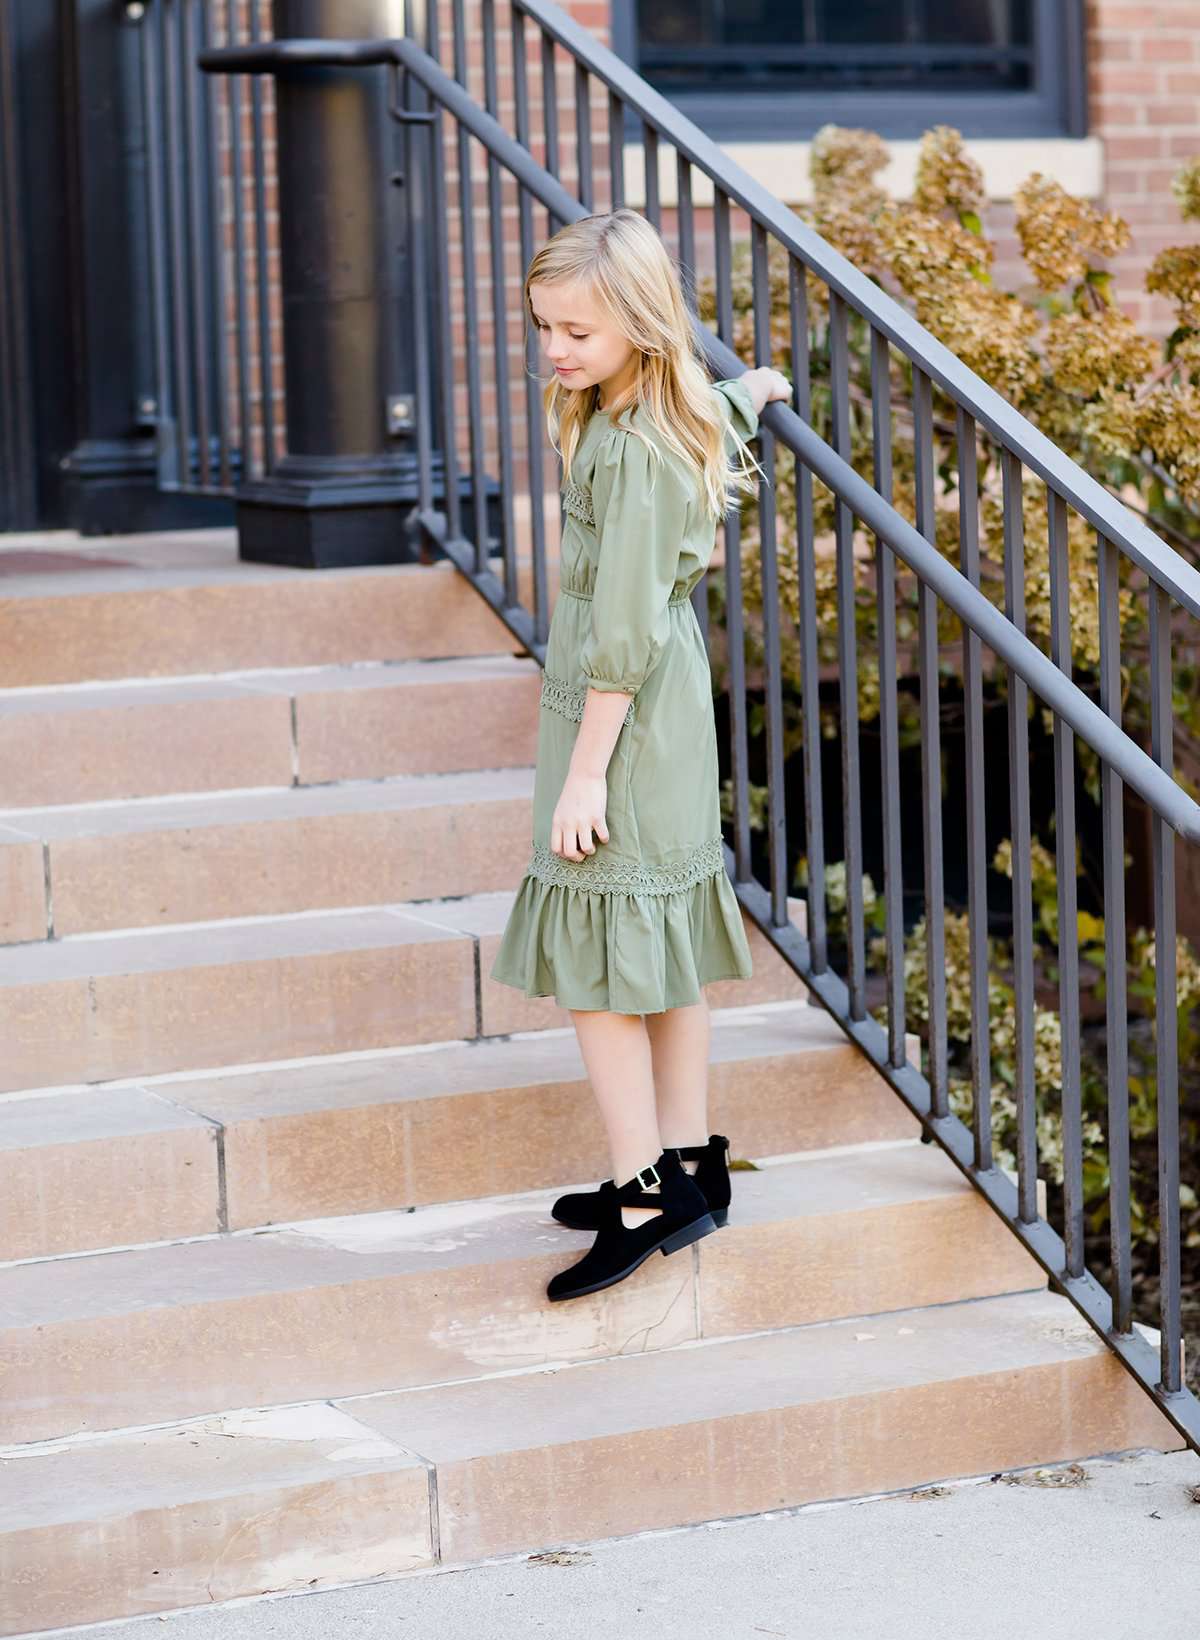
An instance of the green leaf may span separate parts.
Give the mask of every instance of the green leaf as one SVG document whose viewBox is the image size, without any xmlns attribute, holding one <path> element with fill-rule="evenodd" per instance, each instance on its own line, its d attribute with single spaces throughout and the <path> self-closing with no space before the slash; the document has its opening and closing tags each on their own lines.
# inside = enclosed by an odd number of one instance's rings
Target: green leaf
<svg viewBox="0 0 1200 1640">
<path fill-rule="evenodd" d="M 1095 942 L 1103 942 L 1105 933 L 1105 925 L 1103 920 L 1085 911 L 1079 911 L 1077 915 L 1078 938 L 1081 944 L 1087 944 Z"/>
</svg>

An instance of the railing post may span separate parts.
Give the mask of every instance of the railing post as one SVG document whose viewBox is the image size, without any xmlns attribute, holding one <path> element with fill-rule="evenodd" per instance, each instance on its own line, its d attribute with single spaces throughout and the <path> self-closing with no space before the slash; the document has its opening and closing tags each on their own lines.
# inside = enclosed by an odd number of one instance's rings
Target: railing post
<svg viewBox="0 0 1200 1640">
<path fill-rule="evenodd" d="M 383 67 L 289 66 L 275 74 L 279 257 L 287 450 L 259 477 L 236 490 L 240 557 L 313 568 L 412 560 L 419 555 L 404 524 L 416 501 L 416 469 L 408 437 L 418 414 L 432 418 L 432 406 L 417 406 L 412 389 L 412 332 L 419 319 L 404 296 L 410 279 L 405 253 L 428 255 L 428 243 L 404 247 L 397 184 L 399 143 L 388 109 L 388 74 Z M 393 38 L 404 34 L 404 0 L 272 0 L 274 38 Z"/>
</svg>

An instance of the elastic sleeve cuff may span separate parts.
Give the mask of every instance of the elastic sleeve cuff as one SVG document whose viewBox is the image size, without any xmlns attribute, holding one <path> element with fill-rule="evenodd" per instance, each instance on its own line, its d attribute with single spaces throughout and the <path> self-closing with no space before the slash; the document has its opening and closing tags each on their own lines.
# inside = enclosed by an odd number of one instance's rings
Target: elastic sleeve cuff
<svg viewBox="0 0 1200 1640">
<path fill-rule="evenodd" d="M 588 686 L 602 692 L 627 692 L 634 695 L 641 686 L 640 682 L 610 680 L 605 678 L 595 678 L 585 672 L 584 676 Z"/>
<path fill-rule="evenodd" d="M 744 441 L 756 435 L 759 424 L 759 417 L 748 387 L 740 378 L 730 378 L 713 383 L 714 388 L 727 400 L 732 413 L 731 418 Z"/>
</svg>

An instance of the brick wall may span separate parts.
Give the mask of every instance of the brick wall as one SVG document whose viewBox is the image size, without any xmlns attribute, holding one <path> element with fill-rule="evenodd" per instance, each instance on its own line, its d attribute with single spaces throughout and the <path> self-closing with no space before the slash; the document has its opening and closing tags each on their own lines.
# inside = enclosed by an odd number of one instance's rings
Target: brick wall
<svg viewBox="0 0 1200 1640">
<path fill-rule="evenodd" d="M 1180 162 L 1200 155 L 1200 0 L 1144 0 L 1136 6 L 1125 0 L 1090 0 L 1088 11 L 1089 92 L 1092 130 L 1103 140 L 1105 155 L 1105 207 L 1119 212 L 1130 224 L 1134 242 L 1118 264 L 1116 286 L 1122 306 L 1134 317 L 1161 333 L 1172 327 L 1170 305 L 1143 292 L 1144 273 L 1157 253 L 1172 243 L 1196 242 L 1197 223 L 1183 224 L 1169 185 Z"/>
</svg>

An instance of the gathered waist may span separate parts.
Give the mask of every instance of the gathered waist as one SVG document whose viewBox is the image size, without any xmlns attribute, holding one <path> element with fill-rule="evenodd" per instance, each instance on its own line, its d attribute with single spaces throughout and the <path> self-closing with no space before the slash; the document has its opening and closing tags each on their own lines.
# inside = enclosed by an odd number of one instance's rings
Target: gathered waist
<svg viewBox="0 0 1200 1640">
<path fill-rule="evenodd" d="M 560 585 L 560 593 L 585 601 L 592 601 L 594 594 Z M 685 589 L 680 592 L 673 592 L 668 599 L 668 605 L 676 605 L 691 601 L 691 593 Z"/>
</svg>

